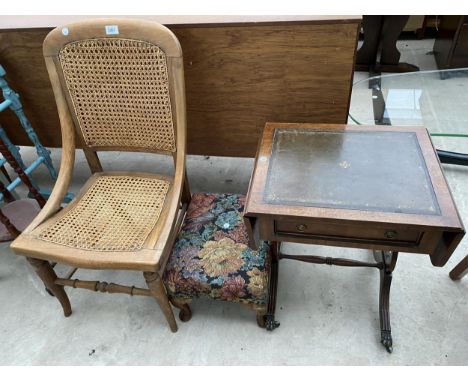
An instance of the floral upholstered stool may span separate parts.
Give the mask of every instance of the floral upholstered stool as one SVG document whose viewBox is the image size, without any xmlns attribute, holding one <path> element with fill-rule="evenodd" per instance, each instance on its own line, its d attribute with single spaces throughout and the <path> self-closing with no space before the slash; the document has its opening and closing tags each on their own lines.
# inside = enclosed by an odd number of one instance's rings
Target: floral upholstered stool
<svg viewBox="0 0 468 382">
<path fill-rule="evenodd" d="M 257 311 L 257 324 L 265 328 L 265 317 L 267 306 L 270 258 L 268 254 L 269 248 L 267 242 L 263 242 L 256 251 L 249 248 L 247 231 L 241 214 L 243 210 L 245 199 L 243 195 L 196 193 L 192 196 L 182 228 L 176 240 L 164 274 L 164 281 L 170 301 L 180 309 L 179 317 L 183 321 L 187 321 L 192 317 L 188 304 L 192 298 L 205 295 L 217 300 L 231 301 L 243 303 Z"/>
</svg>

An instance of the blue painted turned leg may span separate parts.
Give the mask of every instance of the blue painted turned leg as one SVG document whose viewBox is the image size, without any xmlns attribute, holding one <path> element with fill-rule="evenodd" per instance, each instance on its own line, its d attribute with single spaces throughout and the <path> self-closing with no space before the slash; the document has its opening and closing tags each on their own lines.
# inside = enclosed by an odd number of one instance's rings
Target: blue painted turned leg
<svg viewBox="0 0 468 382">
<path fill-rule="evenodd" d="M 23 110 L 19 95 L 10 88 L 4 77 L 6 73 L 4 69 L 0 64 L 0 87 L 2 90 L 4 101 L 0 105 L 0 112 L 8 108 L 12 110 L 16 115 L 29 138 L 34 145 L 37 153 L 40 159 L 40 162 L 35 161 L 32 165 L 27 168 L 22 160 L 18 147 L 12 144 L 4 130 L 0 126 L 0 137 L 8 148 L 11 153 L 23 170 L 31 172 L 40 164 L 43 163 L 47 168 L 52 179 L 52 180 L 56 181 L 57 177 L 57 173 L 53 165 L 50 155 L 50 150 L 46 149 L 41 143 L 31 124 L 27 118 Z M 71 201 L 74 197 L 72 193 L 67 193 L 65 200 L 67 202 Z M 40 193 L 46 197 L 50 196 L 50 191 L 41 190 Z M 35 185 L 38 190 L 39 188 Z"/>
</svg>

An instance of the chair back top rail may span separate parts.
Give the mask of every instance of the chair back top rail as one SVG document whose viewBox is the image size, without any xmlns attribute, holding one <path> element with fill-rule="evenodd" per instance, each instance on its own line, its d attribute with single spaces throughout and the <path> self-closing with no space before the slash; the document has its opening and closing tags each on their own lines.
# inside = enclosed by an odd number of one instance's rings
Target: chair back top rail
<svg viewBox="0 0 468 382">
<path fill-rule="evenodd" d="M 111 18 L 82 21 L 56 28 L 48 34 L 44 42 L 43 50 L 46 61 L 52 61 L 54 65 L 48 65 L 49 76 L 53 70 L 59 79 L 59 83 L 53 83 L 55 96 L 65 99 L 68 113 L 73 121 L 77 135 L 83 146 L 95 151 L 104 150 L 151 152 L 173 154 L 178 151 L 177 136 L 181 134 L 180 130 L 185 130 L 185 99 L 180 93 L 177 83 L 183 82 L 182 53 L 180 45 L 174 34 L 167 28 L 157 23 L 144 20 L 116 19 Z"/>
</svg>

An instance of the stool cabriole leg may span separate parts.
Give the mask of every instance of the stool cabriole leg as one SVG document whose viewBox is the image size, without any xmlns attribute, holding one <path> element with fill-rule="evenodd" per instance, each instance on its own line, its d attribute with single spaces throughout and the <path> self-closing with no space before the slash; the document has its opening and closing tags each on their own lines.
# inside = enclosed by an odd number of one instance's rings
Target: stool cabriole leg
<svg viewBox="0 0 468 382">
<path fill-rule="evenodd" d="M 187 301 L 178 299 L 176 298 L 170 297 L 169 300 L 172 304 L 180 310 L 179 315 L 180 320 L 184 322 L 186 322 L 190 320 L 192 316 L 192 313 Z"/>
</svg>

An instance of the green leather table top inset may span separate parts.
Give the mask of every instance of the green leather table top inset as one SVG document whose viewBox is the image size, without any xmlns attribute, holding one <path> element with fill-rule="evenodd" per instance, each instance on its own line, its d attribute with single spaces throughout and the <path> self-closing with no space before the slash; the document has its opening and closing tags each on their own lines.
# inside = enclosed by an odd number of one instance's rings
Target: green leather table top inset
<svg viewBox="0 0 468 382">
<path fill-rule="evenodd" d="M 294 205 L 344 209 L 430 215 L 440 215 L 440 210 L 416 134 L 412 132 L 390 131 L 331 131 L 288 128 L 290 129 L 276 129 L 264 195 L 264 202 L 271 204 Z"/>
</svg>

